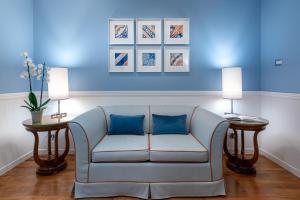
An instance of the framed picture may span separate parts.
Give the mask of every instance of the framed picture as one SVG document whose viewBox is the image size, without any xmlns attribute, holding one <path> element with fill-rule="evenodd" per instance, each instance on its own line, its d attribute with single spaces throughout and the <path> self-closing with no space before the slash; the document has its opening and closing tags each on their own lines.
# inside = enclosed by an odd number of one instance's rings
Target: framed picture
<svg viewBox="0 0 300 200">
<path fill-rule="evenodd" d="M 164 43 L 167 44 L 189 44 L 189 19 L 185 18 L 174 18 L 172 19 L 164 19 Z"/>
<path fill-rule="evenodd" d="M 162 72 L 161 50 L 161 47 L 159 46 L 138 46 L 136 49 L 136 56 L 137 72 Z"/>
<path fill-rule="evenodd" d="M 134 47 L 130 46 L 111 46 L 109 49 L 109 72 L 134 72 Z"/>
<path fill-rule="evenodd" d="M 113 45 L 116 44 L 134 44 L 134 20 L 132 19 L 109 19 L 109 44 Z"/>
<path fill-rule="evenodd" d="M 136 43 L 139 44 L 161 44 L 161 23 L 161 19 L 137 19 L 136 22 Z"/>
<path fill-rule="evenodd" d="M 164 49 L 164 72 L 189 72 L 189 47 L 185 46 L 165 46 Z"/>
</svg>

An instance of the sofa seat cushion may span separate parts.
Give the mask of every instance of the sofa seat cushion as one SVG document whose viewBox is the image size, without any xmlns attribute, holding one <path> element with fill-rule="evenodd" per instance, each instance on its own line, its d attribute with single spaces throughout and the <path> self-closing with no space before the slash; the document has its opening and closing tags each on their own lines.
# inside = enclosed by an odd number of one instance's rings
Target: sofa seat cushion
<svg viewBox="0 0 300 200">
<path fill-rule="evenodd" d="M 140 162 L 149 160 L 149 151 L 148 138 L 148 134 L 144 135 L 107 135 L 101 140 L 99 144 L 96 145 L 92 152 L 92 162 Z"/>
<path fill-rule="evenodd" d="M 170 135 L 150 135 L 150 161 L 155 162 L 196 162 L 200 163 L 204 162 L 208 162 L 208 151 L 193 135 L 189 134 L 188 135 L 168 134 Z"/>
</svg>

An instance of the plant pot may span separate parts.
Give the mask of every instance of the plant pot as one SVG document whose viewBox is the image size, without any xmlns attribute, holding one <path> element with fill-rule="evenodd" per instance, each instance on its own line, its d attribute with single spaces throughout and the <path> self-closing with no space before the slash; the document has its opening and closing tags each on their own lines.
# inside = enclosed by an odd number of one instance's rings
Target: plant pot
<svg viewBox="0 0 300 200">
<path fill-rule="evenodd" d="M 32 119 L 32 123 L 37 124 L 37 123 L 41 123 L 43 114 L 43 110 L 39 111 L 32 111 L 31 113 Z"/>
</svg>

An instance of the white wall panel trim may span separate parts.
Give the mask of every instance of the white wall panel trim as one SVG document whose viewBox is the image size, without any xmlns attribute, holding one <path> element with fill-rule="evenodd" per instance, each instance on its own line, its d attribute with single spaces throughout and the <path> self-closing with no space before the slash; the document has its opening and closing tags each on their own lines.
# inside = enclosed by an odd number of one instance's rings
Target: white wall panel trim
<svg viewBox="0 0 300 200">
<path fill-rule="evenodd" d="M 280 159 L 274 155 L 268 152 L 263 149 L 260 149 L 261 154 L 267 158 L 280 166 L 293 174 L 299 178 L 300 178 L 300 169 L 298 169 L 295 167 L 284 161 Z"/>
<path fill-rule="evenodd" d="M 275 92 L 261 91 L 260 94 L 261 92 L 261 96 L 269 97 L 284 98 L 292 99 L 296 99 L 300 100 L 300 94 L 298 93 L 285 93 Z"/>
<path fill-rule="evenodd" d="M 79 97 L 98 96 L 220 96 L 221 99 L 222 97 L 222 91 L 71 91 L 70 94 L 71 97 Z M 29 94 L 26 92 L 21 92 L 19 93 L 6 93 L 0 94 L 0 100 L 6 100 L 20 98 L 24 98 Z M 261 92 L 259 91 L 245 91 L 242 93 L 246 96 L 260 96 Z M 48 92 L 44 92 L 45 97 L 46 96 Z M 39 94 L 39 91 L 35 93 Z M 300 95 L 299 93 L 299 97 L 300 99 Z"/>
<path fill-rule="evenodd" d="M 19 157 L 13 161 L 0 168 L 0 176 L 5 174 L 6 173 L 10 170 L 12 169 L 23 162 L 32 157 L 33 153 L 34 152 L 30 151 L 29 152 Z"/>
</svg>

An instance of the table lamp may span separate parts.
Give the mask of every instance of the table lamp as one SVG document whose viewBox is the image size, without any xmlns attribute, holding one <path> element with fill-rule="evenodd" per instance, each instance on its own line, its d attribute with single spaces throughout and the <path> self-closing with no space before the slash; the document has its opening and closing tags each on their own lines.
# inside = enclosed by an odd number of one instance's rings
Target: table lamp
<svg viewBox="0 0 300 200">
<path fill-rule="evenodd" d="M 48 84 L 48 94 L 50 99 L 53 100 L 58 100 L 58 112 L 55 114 L 51 115 L 51 119 L 58 118 L 60 119 L 67 116 L 67 113 L 61 113 L 60 110 L 60 100 L 68 99 L 69 97 L 69 93 L 68 74 L 68 68 L 51 68 L 49 72 L 49 76 L 50 80 Z"/>
<path fill-rule="evenodd" d="M 237 100 L 242 98 L 242 71 L 240 67 L 224 67 L 226 68 L 222 68 L 222 88 L 223 98 L 226 99 L 230 99 L 231 101 L 231 112 L 229 113 L 228 112 L 224 114 L 233 114 L 234 114 L 233 107 L 233 100 Z"/>
</svg>

